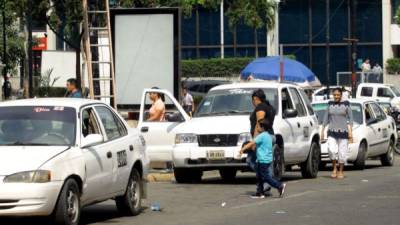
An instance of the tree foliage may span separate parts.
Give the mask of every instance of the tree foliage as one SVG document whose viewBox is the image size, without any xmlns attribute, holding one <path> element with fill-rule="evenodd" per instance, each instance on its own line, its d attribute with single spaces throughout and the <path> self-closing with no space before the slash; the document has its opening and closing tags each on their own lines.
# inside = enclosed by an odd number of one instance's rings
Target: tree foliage
<svg viewBox="0 0 400 225">
<path fill-rule="evenodd" d="M 227 0 L 228 8 L 226 14 L 228 17 L 230 26 L 232 27 L 236 26 L 239 21 L 243 20 L 245 24 L 255 29 L 259 29 L 265 26 L 268 29 L 273 29 L 275 22 L 275 5 L 276 3 L 272 0 L 250 0 L 246 1 L 242 0 Z"/>
<path fill-rule="evenodd" d="M 396 14 L 396 20 L 397 24 L 399 24 L 400 26 L 400 5 L 397 9 Z"/>
</svg>

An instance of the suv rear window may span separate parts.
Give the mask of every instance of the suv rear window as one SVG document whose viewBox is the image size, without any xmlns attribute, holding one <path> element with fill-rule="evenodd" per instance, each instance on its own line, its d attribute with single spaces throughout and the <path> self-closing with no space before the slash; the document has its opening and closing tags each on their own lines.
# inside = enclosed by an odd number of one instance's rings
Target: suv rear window
<svg viewBox="0 0 400 225">
<path fill-rule="evenodd" d="M 361 96 L 368 97 L 372 97 L 373 92 L 373 88 L 371 87 L 362 87 L 361 92 Z"/>
</svg>

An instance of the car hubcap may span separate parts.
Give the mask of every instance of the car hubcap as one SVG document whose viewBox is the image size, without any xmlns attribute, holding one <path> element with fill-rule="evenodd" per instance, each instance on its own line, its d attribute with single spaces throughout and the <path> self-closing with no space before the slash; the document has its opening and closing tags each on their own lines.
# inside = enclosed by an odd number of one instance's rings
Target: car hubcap
<svg viewBox="0 0 400 225">
<path fill-rule="evenodd" d="M 132 179 L 131 183 L 128 190 L 129 196 L 129 200 L 134 207 L 137 208 L 139 204 L 140 199 L 140 195 L 139 186 L 136 180 Z"/>
<path fill-rule="evenodd" d="M 67 213 L 72 223 L 73 223 L 77 222 L 79 214 L 79 200 L 77 194 L 71 190 L 68 192 L 67 199 Z"/>
</svg>

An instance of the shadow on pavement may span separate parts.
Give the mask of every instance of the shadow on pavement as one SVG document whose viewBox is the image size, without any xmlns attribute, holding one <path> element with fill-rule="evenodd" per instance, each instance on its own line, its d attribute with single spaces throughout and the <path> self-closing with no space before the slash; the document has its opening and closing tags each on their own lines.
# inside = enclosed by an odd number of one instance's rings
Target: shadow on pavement
<svg viewBox="0 0 400 225">
<path fill-rule="evenodd" d="M 94 205 L 87 207 L 83 208 L 79 225 L 85 225 L 103 222 L 110 224 L 114 223 L 118 223 L 117 221 L 113 221 L 114 219 L 123 218 L 116 210 L 116 206 L 112 205 Z M 0 219 L 0 224 L 9 225 L 53 225 L 53 221 L 49 218 L 43 217 L 4 217 Z M 143 211 L 147 210 L 147 207 L 143 207 Z"/>
</svg>

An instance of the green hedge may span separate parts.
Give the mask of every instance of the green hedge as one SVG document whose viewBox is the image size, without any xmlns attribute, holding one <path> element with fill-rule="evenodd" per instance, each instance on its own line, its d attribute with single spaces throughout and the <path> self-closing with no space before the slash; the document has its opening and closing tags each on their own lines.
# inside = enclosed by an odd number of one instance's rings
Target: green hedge
<svg viewBox="0 0 400 225">
<path fill-rule="evenodd" d="M 35 94 L 36 96 L 41 97 L 64 97 L 66 92 L 66 88 L 60 87 L 40 87 L 36 89 Z"/>
<path fill-rule="evenodd" d="M 206 59 L 186 60 L 182 60 L 181 64 L 182 70 L 182 77 L 228 77 L 232 76 L 239 75 L 246 65 L 251 62 L 255 58 L 247 57 L 243 57 L 241 58 L 227 58 L 223 59 L 217 58 Z M 287 55 L 288 58 L 295 59 L 295 55 Z"/>
<path fill-rule="evenodd" d="M 389 74 L 400 74 L 400 58 L 390 58 L 392 59 L 388 59 L 386 65 L 386 69 Z"/>
</svg>

